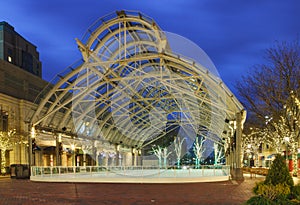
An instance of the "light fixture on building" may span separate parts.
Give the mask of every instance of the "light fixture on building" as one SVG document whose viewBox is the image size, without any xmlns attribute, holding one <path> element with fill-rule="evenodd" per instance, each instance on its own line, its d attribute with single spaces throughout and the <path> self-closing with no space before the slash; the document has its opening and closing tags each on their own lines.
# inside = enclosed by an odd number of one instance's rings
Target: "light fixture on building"
<svg viewBox="0 0 300 205">
<path fill-rule="evenodd" d="M 35 133 L 36 135 L 35 131 L 35 128 L 33 126 L 31 129 L 31 138 L 35 138 Z"/>
</svg>

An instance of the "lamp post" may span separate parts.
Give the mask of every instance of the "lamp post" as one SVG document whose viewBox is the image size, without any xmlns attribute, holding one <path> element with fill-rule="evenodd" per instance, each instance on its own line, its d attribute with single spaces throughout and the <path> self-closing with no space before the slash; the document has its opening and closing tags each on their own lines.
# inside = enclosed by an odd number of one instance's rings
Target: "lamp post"
<svg viewBox="0 0 300 205">
<path fill-rule="evenodd" d="M 72 156 L 72 166 L 75 166 L 75 145 L 73 144 L 71 144 Z"/>
<path fill-rule="evenodd" d="M 247 150 L 246 151 L 248 155 L 248 166 L 251 167 L 251 144 L 248 144 L 247 146 Z"/>
<path fill-rule="evenodd" d="M 62 135 L 60 134 L 59 133 L 57 137 L 56 135 L 56 150 L 55 148 L 56 154 L 56 166 L 61 166 L 61 149 L 62 143 L 61 145 L 62 139 Z"/>
<path fill-rule="evenodd" d="M 288 144 L 290 140 L 289 137 L 284 137 L 284 139 L 286 146 L 286 165 L 288 166 L 289 165 L 288 162 Z"/>
<path fill-rule="evenodd" d="M 29 158 L 30 162 L 29 160 L 29 166 L 35 166 L 35 148 L 36 144 L 35 140 L 36 134 L 35 127 L 33 126 L 32 125 L 31 129 L 29 144 L 29 154 L 30 152 Z"/>
</svg>

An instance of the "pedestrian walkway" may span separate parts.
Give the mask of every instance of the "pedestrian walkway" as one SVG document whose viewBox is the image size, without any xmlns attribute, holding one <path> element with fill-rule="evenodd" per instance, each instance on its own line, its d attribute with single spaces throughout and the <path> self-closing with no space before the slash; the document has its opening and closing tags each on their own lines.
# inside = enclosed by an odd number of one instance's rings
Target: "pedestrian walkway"
<svg viewBox="0 0 300 205">
<path fill-rule="evenodd" d="M 10 175 L 0 175 L 0 179 L 9 178 L 10 178 Z"/>
<path fill-rule="evenodd" d="M 251 180 L 249 176 L 245 175 L 245 180 L 241 181 L 210 182 L 200 183 L 174 184 L 122 184 L 80 183 L 56 183 L 34 182 L 28 180 L 4 178 L 0 178 L 0 205 L 15 205 L 19 204 L 26 205 L 42 204 L 45 205 L 49 204 L 62 205 L 93 205 L 91 204 L 103 205 L 107 204 L 112 205 L 145 205 L 150 204 L 169 205 L 221 205 L 240 205 L 252 196 L 252 189 L 256 182 L 262 181 L 264 177 L 258 177 Z"/>
</svg>

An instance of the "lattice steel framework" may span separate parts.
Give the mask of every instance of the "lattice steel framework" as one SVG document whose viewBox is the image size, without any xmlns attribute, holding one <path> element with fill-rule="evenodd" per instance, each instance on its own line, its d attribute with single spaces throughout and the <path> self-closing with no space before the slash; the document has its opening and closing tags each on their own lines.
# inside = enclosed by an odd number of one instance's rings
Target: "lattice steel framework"
<svg viewBox="0 0 300 205">
<path fill-rule="evenodd" d="M 39 106 L 31 120 L 36 129 L 50 130 L 54 132 L 63 132 L 92 140 L 103 139 L 114 144 L 122 143 L 129 147 L 143 147 L 165 137 L 169 137 L 179 133 L 180 128 L 185 135 L 202 134 L 219 143 L 219 138 L 224 129 L 229 129 L 225 125 L 225 119 L 234 120 L 237 112 L 243 110 L 242 106 L 221 80 L 200 64 L 183 56 L 172 53 L 166 35 L 152 19 L 138 12 L 120 11 L 101 18 L 93 25 L 89 29 L 82 39 L 76 41 L 84 59 L 64 71 L 41 93 L 37 99 Z"/>
</svg>

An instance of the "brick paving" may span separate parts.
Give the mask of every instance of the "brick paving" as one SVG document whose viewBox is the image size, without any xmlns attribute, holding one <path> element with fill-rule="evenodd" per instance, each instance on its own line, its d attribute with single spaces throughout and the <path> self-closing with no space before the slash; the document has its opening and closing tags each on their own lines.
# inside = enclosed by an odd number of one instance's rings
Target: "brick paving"
<svg viewBox="0 0 300 205">
<path fill-rule="evenodd" d="M 148 205 L 146 204 L 172 205 L 240 205 L 252 196 L 252 189 L 256 182 L 260 181 L 264 178 L 251 179 L 247 177 L 242 181 L 231 181 L 219 182 L 199 183 L 177 184 L 112 184 L 90 183 L 59 183 L 37 182 L 31 182 L 30 180 L 18 179 L 11 179 L 7 177 L 5 178 L 0 178 L 0 205 L 49 205 L 91 205 L 95 204 L 104 205 Z"/>
</svg>

